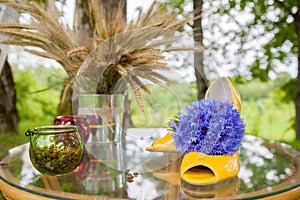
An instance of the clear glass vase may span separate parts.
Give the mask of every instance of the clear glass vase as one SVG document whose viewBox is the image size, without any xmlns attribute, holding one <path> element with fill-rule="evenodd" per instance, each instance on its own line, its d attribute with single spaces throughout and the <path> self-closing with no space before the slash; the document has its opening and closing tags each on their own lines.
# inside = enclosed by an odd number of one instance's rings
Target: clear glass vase
<svg viewBox="0 0 300 200">
<path fill-rule="evenodd" d="M 101 94 L 80 94 L 78 97 L 78 115 L 85 117 L 89 124 L 90 132 L 90 136 L 88 140 L 85 145 L 86 149 L 94 156 L 93 162 L 97 162 L 109 167 L 119 170 L 123 170 L 122 160 L 122 125 L 124 109 L 124 94 L 113 94 L 109 95 Z"/>
</svg>

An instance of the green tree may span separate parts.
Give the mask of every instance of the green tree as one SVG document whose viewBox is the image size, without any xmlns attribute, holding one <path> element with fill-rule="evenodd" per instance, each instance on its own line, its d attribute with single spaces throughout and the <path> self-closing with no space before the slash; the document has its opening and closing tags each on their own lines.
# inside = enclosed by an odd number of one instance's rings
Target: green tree
<svg viewBox="0 0 300 200">
<path fill-rule="evenodd" d="M 20 120 L 23 124 L 34 123 L 50 124 L 53 123 L 54 117 L 56 114 L 56 108 L 59 102 L 59 92 L 62 88 L 63 82 L 63 78 L 65 74 L 62 69 L 48 68 L 41 66 L 28 66 L 23 69 L 13 68 L 13 72 L 17 91 L 17 103 L 16 103 Z M 25 131 L 29 128 L 23 130 L 20 127 L 20 131 Z M 53 75 L 55 69 L 55 77 Z"/>
<path fill-rule="evenodd" d="M 299 15 L 300 1 L 290 0 L 264 0 L 260 1 L 256 0 L 249 0 L 233 1 L 232 0 L 219 2 L 218 9 L 214 12 L 229 22 L 231 28 L 222 28 L 219 30 L 224 36 L 229 38 L 225 42 L 221 50 L 226 60 L 232 61 L 233 58 L 239 69 L 235 69 L 235 73 L 239 75 L 245 75 L 253 79 L 257 78 L 261 80 L 266 81 L 270 79 L 271 75 L 275 75 L 279 72 L 279 68 L 283 67 L 287 68 L 293 64 L 295 64 L 297 59 L 298 71 L 300 73 L 300 53 L 298 50 L 300 47 L 300 17 Z M 300 140 L 300 74 L 298 73 L 297 77 L 293 80 L 294 85 L 289 82 L 286 86 L 293 87 L 288 91 L 293 91 L 293 95 L 288 94 L 294 97 L 294 101 L 296 112 L 295 126 L 296 132 L 296 138 Z M 227 51 L 232 47 L 236 48 L 234 52 Z"/>
<path fill-rule="evenodd" d="M 232 0 L 218 1 L 207 0 L 203 1 L 198 0 L 194 0 L 193 3 L 199 2 L 197 8 L 202 8 L 202 30 L 197 30 L 201 38 L 206 49 L 203 60 L 203 68 L 207 72 L 214 72 L 218 67 L 222 68 L 224 66 L 231 69 L 230 71 L 232 75 L 243 81 L 254 79 L 259 79 L 265 82 L 279 73 L 283 67 L 287 70 L 293 65 L 297 65 L 298 73 L 300 69 L 300 36 L 300 16 L 299 12 L 300 6 L 300 0 L 242 0 L 236 1 Z M 296 138 L 300 140 L 300 73 L 281 87 L 286 91 L 285 101 L 289 98 L 294 101 L 296 113 L 295 125 L 296 133 Z M 191 0 L 186 1 L 178 0 L 166 0 L 168 3 L 173 5 L 183 12 L 183 7 L 192 2 Z M 198 27 L 195 21 L 196 28 Z"/>
</svg>

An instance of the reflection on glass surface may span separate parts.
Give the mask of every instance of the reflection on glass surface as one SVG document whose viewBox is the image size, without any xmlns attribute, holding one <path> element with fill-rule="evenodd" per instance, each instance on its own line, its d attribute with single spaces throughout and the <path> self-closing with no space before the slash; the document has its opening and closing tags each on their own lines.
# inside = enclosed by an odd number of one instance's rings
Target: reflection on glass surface
<svg viewBox="0 0 300 200">
<path fill-rule="evenodd" d="M 192 185 L 182 180 L 181 183 L 181 190 L 185 197 L 190 198 L 216 198 L 221 197 L 232 196 L 238 194 L 238 191 L 239 181 L 238 177 L 233 177 L 235 178 L 228 179 L 221 182 L 217 184 L 205 185 Z"/>
<path fill-rule="evenodd" d="M 9 161 L 10 165 L 8 165 L 10 171 L 15 177 L 19 178 L 20 181 L 22 185 L 26 185 L 31 183 L 35 181 L 36 177 L 41 173 L 37 171 L 33 166 L 30 161 L 29 154 L 29 144 L 24 144 L 26 145 L 19 146 L 9 150 L 9 156 L 10 154 Z"/>
<path fill-rule="evenodd" d="M 145 131 L 141 128 L 133 128 L 128 130 L 125 138 L 126 142 L 123 146 L 122 150 L 124 157 L 125 162 L 124 163 L 125 169 L 129 169 L 133 171 L 137 171 L 141 173 L 146 172 L 151 172 L 165 167 L 169 165 L 173 161 L 180 157 L 180 154 L 176 153 L 151 152 L 146 151 L 145 147 L 150 146 L 155 138 L 159 138 L 165 135 L 169 130 L 165 128 L 150 128 Z M 159 158 L 164 155 L 170 155 L 173 156 L 169 158 L 159 159 Z M 156 163 L 149 168 L 149 162 L 152 163 L 154 162 Z M 155 162 L 157 160 L 158 158 L 158 162 Z"/>
<path fill-rule="evenodd" d="M 289 165 L 291 161 L 291 157 L 283 155 L 279 150 L 277 146 L 265 141 L 262 139 L 255 137 L 249 136 L 245 138 L 240 151 L 241 169 L 239 173 L 240 185 L 239 189 L 240 193 L 244 193 L 256 191 L 259 189 L 266 189 L 283 182 L 286 178 L 286 172 L 289 168 Z"/>
<path fill-rule="evenodd" d="M 36 171 L 31 164 L 28 154 L 28 144 L 21 145 L 10 150 L 1 163 L 7 163 L 8 173 L 17 178 L 14 180 L 3 176 L 1 179 L 5 179 L 10 183 L 26 188 L 30 185 L 35 187 L 89 195 L 106 195 L 112 197 L 139 199 L 170 199 L 207 198 L 241 195 L 248 195 L 253 193 L 254 196 L 263 193 L 268 193 L 272 194 L 274 185 L 285 184 L 284 188 L 296 185 L 300 186 L 299 178 L 294 182 L 289 182 L 289 177 L 293 176 L 293 170 L 290 169 L 294 150 L 287 145 L 269 142 L 253 136 L 247 136 L 245 137 L 240 150 L 241 169 L 237 177 L 212 185 L 197 186 L 188 184 L 184 182 L 180 179 L 179 171 L 180 163 L 182 158 L 179 153 L 168 153 L 144 152 L 144 147 L 150 145 L 152 139 L 145 133 L 142 139 L 137 137 L 131 140 L 123 150 L 124 157 L 123 161 L 128 170 L 120 170 L 112 168 L 103 162 L 93 162 L 93 157 L 90 158 L 90 166 L 85 176 L 80 176 L 76 173 L 60 176 L 45 176 Z M 137 172 L 137 176 L 132 176 L 132 179 L 128 179 L 127 174 Z M 126 147 L 128 151 L 124 151 Z M 0 167 L 4 169 L 3 165 Z M 256 193 L 261 190 L 262 192 Z"/>
</svg>

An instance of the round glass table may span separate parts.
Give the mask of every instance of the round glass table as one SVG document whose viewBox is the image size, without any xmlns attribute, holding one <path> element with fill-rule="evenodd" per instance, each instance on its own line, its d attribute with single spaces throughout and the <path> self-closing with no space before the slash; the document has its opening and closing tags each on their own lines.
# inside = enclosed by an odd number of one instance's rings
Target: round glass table
<svg viewBox="0 0 300 200">
<path fill-rule="evenodd" d="M 81 164 L 70 174 L 58 176 L 45 176 L 38 172 L 32 165 L 28 154 L 29 142 L 11 149 L 5 154 L 1 156 L 0 167 L 0 188 L 4 196 L 8 199 L 168 199 L 172 200 L 177 199 L 255 199 L 259 198 L 272 199 L 300 199 L 300 153 L 286 144 L 269 141 L 253 136 L 245 135 L 240 152 L 241 169 L 236 177 L 211 185 L 191 185 L 180 179 L 179 169 L 182 156 L 178 153 L 149 152 L 145 151 L 145 147 L 150 145 L 155 138 L 163 136 L 167 131 L 166 129 L 134 128 L 126 131 L 122 144 L 98 144 L 102 148 L 86 147 L 84 157 Z M 112 153 L 112 149 L 117 151 Z"/>
</svg>

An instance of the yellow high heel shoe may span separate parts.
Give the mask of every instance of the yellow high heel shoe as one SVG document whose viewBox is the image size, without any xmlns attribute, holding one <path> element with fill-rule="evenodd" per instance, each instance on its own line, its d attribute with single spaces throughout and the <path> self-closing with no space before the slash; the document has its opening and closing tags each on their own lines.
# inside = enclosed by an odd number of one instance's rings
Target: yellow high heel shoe
<svg viewBox="0 0 300 200">
<path fill-rule="evenodd" d="M 234 108 L 241 112 L 242 101 L 239 93 L 237 90 L 227 77 L 220 77 L 213 82 L 212 83 L 206 92 L 205 97 L 205 99 L 216 99 L 222 101 L 233 102 Z"/>
<path fill-rule="evenodd" d="M 174 139 L 172 137 L 172 133 L 173 135 L 174 131 L 169 131 L 164 137 L 156 139 L 152 144 L 151 146 L 147 147 L 146 148 L 147 151 L 167 152 L 176 152 L 176 146 L 174 144 Z"/>
<path fill-rule="evenodd" d="M 181 178 L 188 183 L 196 185 L 212 184 L 234 177 L 239 173 L 240 165 L 238 154 L 238 149 L 244 134 L 244 125 L 242 120 L 238 115 L 241 110 L 241 99 L 239 93 L 226 77 L 221 77 L 212 83 L 207 92 L 204 100 L 209 100 L 216 101 L 216 104 L 219 104 L 218 101 L 225 102 L 232 102 L 233 106 L 238 112 L 229 109 L 222 108 L 222 106 L 214 108 L 208 106 L 213 106 L 214 102 L 204 104 L 208 107 L 208 112 L 213 113 L 210 120 L 208 123 L 208 131 L 204 134 L 208 139 L 203 139 L 200 147 L 195 147 L 184 155 L 180 168 Z M 227 149 L 233 148 L 236 151 L 228 153 Z M 230 137 L 225 135 L 229 135 L 232 134 L 231 138 L 224 139 L 224 137 Z M 228 119 L 224 116 L 231 116 L 232 118 Z M 227 114 L 222 113 L 226 109 Z M 231 129 L 229 130 L 229 124 L 231 125 Z M 174 132 L 173 137 L 177 137 Z M 196 149 L 200 151 L 193 151 Z M 197 139 L 193 138 L 196 142 Z M 206 145 L 208 147 L 202 147 Z M 176 138 L 175 143 L 176 145 Z"/>
<path fill-rule="evenodd" d="M 241 98 L 239 93 L 227 77 L 220 77 L 214 81 L 208 89 L 205 95 L 206 100 L 207 99 L 212 99 L 210 98 L 218 99 L 224 101 L 229 101 L 233 102 L 235 108 L 240 112 L 241 110 Z M 173 131 L 169 131 L 164 137 L 156 139 L 152 144 L 151 146 L 147 147 L 146 148 L 147 151 L 168 152 L 173 152 L 177 151 L 175 146 L 174 144 L 174 140 L 172 137 Z"/>
<path fill-rule="evenodd" d="M 219 182 L 229 178 L 234 177 L 238 174 L 240 167 L 239 157 L 238 156 L 238 152 L 232 155 L 209 155 L 199 152 L 190 152 L 185 154 L 181 163 L 180 170 L 181 178 L 185 181 L 191 184 L 198 185 L 211 184 Z"/>
</svg>

